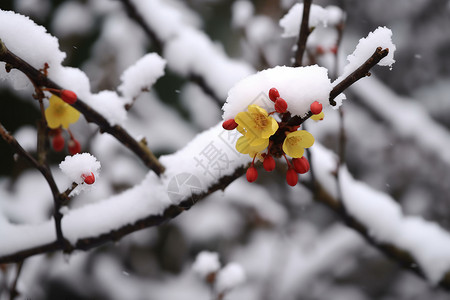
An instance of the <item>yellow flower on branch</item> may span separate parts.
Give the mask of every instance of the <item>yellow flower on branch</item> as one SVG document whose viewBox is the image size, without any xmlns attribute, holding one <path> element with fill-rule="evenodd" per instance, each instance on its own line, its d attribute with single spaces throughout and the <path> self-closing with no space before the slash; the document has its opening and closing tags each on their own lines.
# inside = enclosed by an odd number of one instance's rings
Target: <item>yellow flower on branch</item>
<svg viewBox="0 0 450 300">
<path fill-rule="evenodd" d="M 58 128 L 61 126 L 66 129 L 68 128 L 70 124 L 77 122 L 80 116 L 80 112 L 75 109 L 60 98 L 54 95 L 52 95 L 49 100 L 50 105 L 45 111 L 45 116 L 49 128 L 54 129 Z"/>
<path fill-rule="evenodd" d="M 323 120 L 324 116 L 324 112 L 323 111 L 318 114 L 312 115 L 310 118 L 315 121 L 319 121 Z"/>
<path fill-rule="evenodd" d="M 243 154 L 249 154 L 252 158 L 257 153 L 263 150 L 267 147 L 269 143 L 269 139 L 260 139 L 262 138 L 252 140 L 247 138 L 246 136 L 242 136 L 237 140 L 236 145 L 236 150 Z"/>
<path fill-rule="evenodd" d="M 300 130 L 298 131 L 292 132 L 287 135 L 283 143 L 282 147 L 284 152 L 288 155 L 293 158 L 299 158 L 303 156 L 304 152 L 304 148 L 310 148 L 314 143 L 314 137 L 310 133 L 305 130 Z"/>
<path fill-rule="evenodd" d="M 258 139 L 267 139 L 271 136 L 277 131 L 278 127 L 278 123 L 273 117 L 269 116 L 266 110 L 258 106 L 253 104 L 248 106 L 248 111 L 238 113 L 235 119 L 236 123 L 245 130 L 245 135 L 249 140 Z"/>
</svg>

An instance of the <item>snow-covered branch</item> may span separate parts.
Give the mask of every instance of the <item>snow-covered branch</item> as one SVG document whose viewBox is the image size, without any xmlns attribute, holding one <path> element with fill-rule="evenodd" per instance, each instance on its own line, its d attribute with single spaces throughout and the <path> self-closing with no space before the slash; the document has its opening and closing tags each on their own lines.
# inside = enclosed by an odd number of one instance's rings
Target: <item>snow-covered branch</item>
<svg viewBox="0 0 450 300">
<path fill-rule="evenodd" d="M 101 131 L 111 134 L 113 136 L 137 155 L 142 160 L 145 165 L 154 171 L 158 175 L 164 171 L 164 167 L 160 163 L 144 142 L 135 140 L 124 128 L 117 124 L 111 124 L 105 117 L 83 101 L 82 99 L 78 98 L 76 102 L 71 105 L 82 113 L 88 122 L 92 122 L 98 125 Z M 31 81 L 37 90 L 41 88 L 46 88 L 56 90 L 63 90 L 63 88 L 21 58 L 16 55 L 8 49 L 6 45 L 0 40 L 0 61 L 5 62 L 8 70 L 15 69 L 19 70 L 25 74 Z"/>
<path fill-rule="evenodd" d="M 203 198 L 218 190 L 225 190 L 228 185 L 243 174 L 249 159 L 243 155 L 237 156 L 224 141 L 224 132 L 219 125 L 212 129 L 201 134 L 186 147 L 175 154 L 160 158 L 167 167 L 164 177 L 159 178 L 150 172 L 141 184 L 121 194 L 100 202 L 69 211 L 63 218 L 63 232 L 71 244 L 69 251 L 91 249 L 107 242 L 115 241 L 132 232 L 152 226 L 156 226 L 178 216 L 182 212 L 190 208 Z M 334 175 L 337 157 L 319 144 L 313 148 L 313 163 L 316 176 L 317 200 L 333 210 L 350 227 L 358 232 L 375 247 L 406 268 L 447 289 L 450 289 L 450 250 L 450 235 L 442 229 L 433 224 L 422 219 L 403 216 L 394 200 L 385 194 L 379 192 L 352 178 L 345 168 L 341 169 L 341 185 L 347 213 L 342 209 L 342 205 L 337 199 L 337 187 Z M 2 221 L 0 232 L 4 238 L 0 248 L 0 263 L 18 261 L 33 255 L 61 249 L 59 244 L 54 241 L 54 232 L 50 221 L 39 226 L 15 225 Z M 190 153 L 195 153 L 212 144 L 220 149 L 225 157 L 235 157 L 227 169 L 205 173 L 204 169 L 197 165 L 198 156 L 192 157 Z M 392 228 L 403 228 L 400 232 L 392 233 Z M 97 218 L 102 214 L 107 214 L 109 218 Z M 432 246 L 437 242 L 441 243 L 439 247 Z M 181 185 L 183 178 L 187 184 Z M 189 174 L 188 178 L 180 174 Z M 174 185 L 181 189 L 173 189 Z M 423 245 L 431 245 L 424 249 Z"/>
</svg>

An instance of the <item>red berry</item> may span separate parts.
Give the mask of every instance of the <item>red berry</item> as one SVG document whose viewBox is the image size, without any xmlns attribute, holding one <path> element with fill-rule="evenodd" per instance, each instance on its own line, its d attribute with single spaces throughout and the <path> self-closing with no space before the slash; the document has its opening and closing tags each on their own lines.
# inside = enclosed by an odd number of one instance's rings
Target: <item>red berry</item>
<svg viewBox="0 0 450 300">
<path fill-rule="evenodd" d="M 78 140 L 74 139 L 70 139 L 68 143 L 68 149 L 70 154 L 73 155 L 74 155 L 81 152 L 81 146 Z"/>
<path fill-rule="evenodd" d="M 319 55 L 323 55 L 325 52 L 324 48 L 320 45 L 319 44 L 316 48 L 316 53 Z"/>
<path fill-rule="evenodd" d="M 334 53 L 332 54 L 337 54 L 338 48 L 335 44 L 334 47 L 333 45 L 330 49 L 330 52 Z"/>
<path fill-rule="evenodd" d="M 231 130 L 235 129 L 238 125 L 235 121 L 234 119 L 229 119 L 227 120 L 222 123 L 222 127 L 226 130 Z"/>
<path fill-rule="evenodd" d="M 321 113 L 322 111 L 322 104 L 317 101 L 315 101 L 310 105 L 310 109 L 312 113 L 312 114 L 316 115 Z"/>
<path fill-rule="evenodd" d="M 275 109 L 278 113 L 282 113 L 286 112 L 288 106 L 286 101 L 282 98 L 278 98 L 275 102 Z"/>
<path fill-rule="evenodd" d="M 289 168 L 286 174 L 286 179 L 287 183 L 291 186 L 295 186 L 298 182 L 298 175 L 296 171 L 294 169 L 290 168 Z"/>
<path fill-rule="evenodd" d="M 85 183 L 90 185 L 94 183 L 95 181 L 95 177 L 93 173 L 94 172 L 90 172 L 90 174 L 82 174 L 82 176 L 81 176 Z"/>
<path fill-rule="evenodd" d="M 73 91 L 67 90 L 62 90 L 60 94 L 61 99 L 65 102 L 69 104 L 74 104 L 77 100 L 77 96 Z"/>
<path fill-rule="evenodd" d="M 300 158 L 295 158 L 291 161 L 293 161 L 294 168 L 297 173 L 303 174 L 309 171 L 310 167 L 310 165 L 307 159 L 303 156 Z"/>
<path fill-rule="evenodd" d="M 250 166 L 247 170 L 246 175 L 246 177 L 249 182 L 253 182 L 257 180 L 258 174 L 256 168 L 254 166 Z"/>
<path fill-rule="evenodd" d="M 277 89 L 275 88 L 271 88 L 269 91 L 269 97 L 274 103 L 280 96 L 280 95 Z"/>
<path fill-rule="evenodd" d="M 53 137 L 52 142 L 52 146 L 54 150 L 54 151 L 58 152 L 64 149 L 64 147 L 65 141 L 63 136 L 61 136 L 63 135 L 59 133 Z"/>
<path fill-rule="evenodd" d="M 263 162 L 263 166 L 265 170 L 269 172 L 274 170 L 276 165 L 275 162 L 274 158 L 270 155 L 266 155 Z"/>
</svg>

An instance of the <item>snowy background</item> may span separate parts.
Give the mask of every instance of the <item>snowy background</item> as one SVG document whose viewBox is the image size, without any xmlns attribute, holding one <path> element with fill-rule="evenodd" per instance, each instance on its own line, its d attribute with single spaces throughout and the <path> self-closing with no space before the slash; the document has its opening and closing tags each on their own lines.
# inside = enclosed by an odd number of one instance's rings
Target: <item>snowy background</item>
<svg viewBox="0 0 450 300">
<path fill-rule="evenodd" d="M 225 299 L 331 299 L 335 300 L 398 299 L 448 299 L 447 293 L 433 286 L 450 267 L 450 196 L 450 118 L 450 36 L 450 2 L 439 0 L 374 1 L 314 1 L 314 5 L 338 5 L 347 13 L 343 39 L 338 55 L 338 71 L 331 51 L 337 33 L 324 27 L 310 36 L 309 47 L 318 64 L 327 67 L 332 81 L 337 77 L 360 39 L 380 26 L 392 29 L 396 63 L 391 67 L 374 67 L 371 77 L 361 80 L 345 93 L 347 98 L 343 103 L 346 144 L 346 166 L 339 170 L 345 203 L 378 241 L 392 243 L 411 252 L 429 280 L 422 279 L 402 268 L 371 246 L 327 207 L 315 201 L 310 190 L 301 185 L 291 188 L 284 182 L 285 167 L 280 163 L 273 173 L 261 172 L 256 183 L 248 184 L 243 175 L 222 191 L 215 192 L 170 222 L 131 234 L 120 240 L 86 252 L 40 254 L 24 261 L 17 287 L 23 299 L 207 299 L 226 290 Z M 185 192 L 176 190 L 178 180 L 191 180 L 188 188 L 201 189 L 249 161 L 233 150 L 233 136 L 224 135 L 217 124 L 222 121 L 222 106 L 231 87 L 244 77 L 266 68 L 291 64 L 295 39 L 284 32 L 278 22 L 297 1 L 266 1 L 174 0 L 130 1 L 142 15 L 152 34 L 148 33 L 127 11 L 122 1 L 102 0 L 80 1 L 18 0 L 1 2 L 0 8 L 28 16 L 58 39 L 60 51 L 40 36 L 34 41 L 25 26 L 0 27 L 0 39 L 12 38 L 11 43 L 32 43 L 35 48 L 19 47 L 27 58 L 51 57 L 50 77 L 105 113 L 111 122 L 122 124 L 135 138 L 146 137 L 149 147 L 169 168 L 162 180 L 150 173 L 132 153 L 107 134 L 100 134 L 96 126 L 82 119 L 70 127 L 81 143 L 83 151 L 93 154 L 101 164 L 95 185 L 77 195 L 64 210 L 68 239 L 74 242 L 80 237 L 94 235 L 140 214 L 157 213 Z M 22 245 L 51 242 L 54 238 L 51 218 L 53 203 L 49 188 L 42 176 L 22 159 L 15 159 L 6 143 L 0 140 L 0 254 L 5 255 Z M 26 77 L 2 72 L 0 84 L 0 121 L 31 154 L 36 148 L 36 122 L 39 111 Z M 334 155 L 339 149 L 339 113 L 327 107 L 323 122 L 308 121 L 306 125 L 318 142 L 312 149 L 318 179 L 331 195 L 337 192 L 334 179 L 329 172 L 335 170 Z M 217 173 L 201 167 L 207 160 L 207 147 L 221 144 L 229 164 Z M 8 299 L 8 291 L 16 275 L 16 264 L 7 264 L 0 267 L 0 299 Z M 58 186 L 63 191 L 71 182 L 58 167 L 67 154 L 52 152 L 49 157 Z M 215 286 L 205 283 L 201 276 L 218 271 Z M 141 83 L 148 85 L 149 92 L 140 93 Z M 121 108 L 128 103 L 134 103 L 128 113 Z M 317 55 L 319 45 L 325 53 Z M 32 237 L 22 235 L 29 230 Z"/>
</svg>

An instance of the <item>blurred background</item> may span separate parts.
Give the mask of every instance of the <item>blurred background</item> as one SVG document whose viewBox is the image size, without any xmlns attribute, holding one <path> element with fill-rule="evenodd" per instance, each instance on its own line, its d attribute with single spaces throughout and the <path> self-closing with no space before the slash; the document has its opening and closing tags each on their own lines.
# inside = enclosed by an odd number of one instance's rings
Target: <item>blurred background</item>
<svg viewBox="0 0 450 300">
<path fill-rule="evenodd" d="M 222 264 L 238 262 L 248 275 L 245 283 L 226 294 L 225 299 L 331 299 L 335 300 L 398 299 L 448 299 L 448 294 L 398 266 L 365 242 L 327 208 L 315 202 L 309 190 L 300 185 L 290 189 L 284 182 L 284 169 L 280 165 L 273 175 L 262 174 L 257 183 L 251 184 L 240 177 L 223 192 L 217 192 L 167 224 L 134 233 L 119 241 L 102 246 L 86 253 L 41 255 L 25 260 L 18 284 L 21 299 L 212 299 L 210 288 L 190 268 L 198 252 L 205 250 L 218 252 Z M 346 138 L 346 162 L 354 177 L 394 197 L 407 215 L 419 215 L 450 230 L 450 162 L 446 155 L 450 139 L 450 1 L 437 0 L 317 1 L 313 4 L 338 6 L 346 13 L 345 25 L 337 57 L 328 50 L 337 43 L 335 27 L 326 28 L 309 43 L 307 60 L 328 67 L 330 76 L 335 77 L 360 39 L 379 26 L 392 28 L 396 62 L 392 69 L 375 67 L 367 87 L 347 90 L 343 110 Z M 60 49 L 68 54 L 63 65 L 79 68 L 89 76 L 92 92 L 117 89 L 122 72 L 146 53 L 157 52 L 164 57 L 164 42 L 150 37 L 120 0 L 61 1 L 41 0 L 2 0 L 0 8 L 27 15 L 59 39 Z M 184 16 L 186 24 L 206 33 L 218 49 L 233 60 L 258 70 L 280 65 L 290 65 L 296 38 L 281 38 L 282 30 L 278 22 L 297 1 L 170 0 L 163 3 Z M 181 148 L 197 134 L 221 121 L 221 105 L 227 97 L 216 90 L 208 90 L 200 76 L 184 76 L 168 63 L 165 76 L 158 80 L 150 92 L 141 95 L 129 113 L 127 128 L 148 137 L 150 149 L 160 156 Z M 0 139 L 0 211 L 10 222 L 36 224 L 50 218 L 52 210 L 51 194 L 42 176 L 21 159 L 15 157 L 7 145 Z M 82 150 L 92 153 L 102 161 L 102 179 L 93 191 L 77 196 L 70 205 L 74 208 L 107 198 L 139 183 L 147 171 L 134 156 L 109 136 L 101 135 L 95 127 L 83 120 L 70 127 L 82 144 Z M 36 122 L 40 115 L 31 87 L 17 92 L 10 81 L 0 81 L 0 122 L 31 152 L 36 150 Z M 339 129 L 340 117 L 338 111 L 326 110 L 324 122 L 305 124 L 318 141 L 336 152 L 340 146 Z M 15 275 L 16 265 L 7 265 L 0 274 L 0 299 L 8 299 L 8 289 Z M 49 155 L 56 174 L 58 164 L 66 154 L 53 152 Z"/>
</svg>

